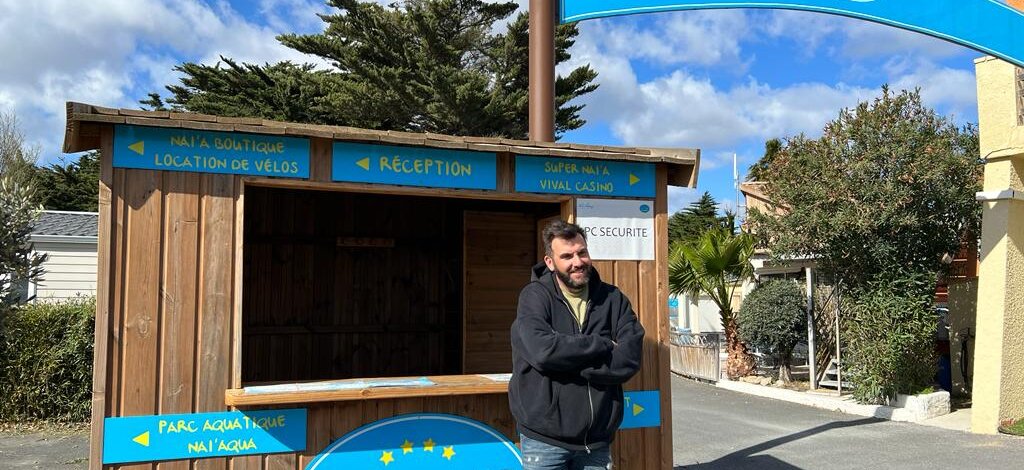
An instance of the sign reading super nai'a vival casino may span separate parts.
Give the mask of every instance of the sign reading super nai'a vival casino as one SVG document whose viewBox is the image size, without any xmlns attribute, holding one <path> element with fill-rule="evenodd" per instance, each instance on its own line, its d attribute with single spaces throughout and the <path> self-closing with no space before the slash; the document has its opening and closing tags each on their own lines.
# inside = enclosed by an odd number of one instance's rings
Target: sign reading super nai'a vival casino
<svg viewBox="0 0 1024 470">
<path fill-rule="evenodd" d="M 761 1 L 709 0 L 560 0 L 560 21 L 566 23 L 602 17 L 677 10 L 753 8 L 803 10 L 852 17 L 931 35 L 995 56 L 1020 66 L 1024 65 L 1024 13 L 1010 6 L 1006 0 L 783 0 Z"/>
</svg>

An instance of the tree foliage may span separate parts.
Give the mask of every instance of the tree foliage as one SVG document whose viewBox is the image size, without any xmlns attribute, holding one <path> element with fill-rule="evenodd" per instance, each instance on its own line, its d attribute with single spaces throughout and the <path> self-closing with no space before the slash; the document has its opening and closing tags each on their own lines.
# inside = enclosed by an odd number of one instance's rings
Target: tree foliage
<svg viewBox="0 0 1024 470">
<path fill-rule="evenodd" d="M 479 0 L 408 0 L 388 6 L 354 0 L 329 0 L 338 13 L 322 15 L 326 31 L 311 35 L 285 34 L 277 37 L 284 46 L 321 58 L 333 67 L 328 70 L 286 62 L 265 65 L 241 64 L 226 57 L 215 66 L 184 62 L 174 69 L 183 74 L 180 85 L 168 86 L 171 96 L 166 100 L 152 92 L 145 106 L 231 116 L 251 116 L 290 121 L 421 132 L 526 138 L 528 127 L 528 15 L 522 14 L 509 23 L 506 33 L 494 34 L 493 27 L 514 13 L 517 3 L 489 3 Z M 556 79 L 556 134 L 581 127 L 580 105 L 569 105 L 572 100 L 596 89 L 596 72 L 584 65 Z M 578 31 L 574 25 L 560 25 L 556 33 L 556 62 L 566 62 Z"/>
<path fill-rule="evenodd" d="M 773 355 L 780 365 L 779 378 L 785 382 L 791 381 L 790 367 L 793 349 L 807 334 L 806 300 L 799 286 L 791 280 L 770 280 L 754 289 L 744 300 L 737 318 L 739 336 L 743 341 Z"/>
<path fill-rule="evenodd" d="M 889 267 L 936 272 L 942 268 L 942 255 L 956 251 L 965 233 L 976 233 L 981 211 L 973 196 L 980 188 L 981 169 L 976 127 L 959 128 L 923 105 L 918 91 L 895 93 L 884 87 L 881 97 L 841 112 L 839 118 L 826 126 L 822 138 L 812 140 L 802 135 L 786 140 L 763 171 L 769 200 L 788 209 L 782 216 L 751 211 L 750 218 L 755 231 L 763 236 L 776 256 L 810 256 L 818 259 L 820 268 L 853 289 L 873 279 L 876 273 Z"/>
<path fill-rule="evenodd" d="M 850 303 L 844 316 L 844 332 L 848 345 L 844 358 L 844 374 L 853 384 L 854 398 L 863 403 L 885 404 L 898 393 L 915 394 L 932 383 L 936 371 L 935 338 L 937 318 L 932 307 L 936 279 L 934 274 L 904 270 L 897 270 L 874 277 Z"/>
<path fill-rule="evenodd" d="M 0 320 L 6 315 L 12 306 L 23 300 L 22 284 L 36 279 L 42 275 L 41 265 L 46 256 L 32 252 L 29 237 L 32 224 L 40 210 L 32 185 L 35 159 L 38 151 L 26 146 L 14 115 L 0 112 Z"/>
<path fill-rule="evenodd" d="M 672 246 L 669 261 L 669 287 L 672 294 L 696 297 L 702 294 L 708 295 L 718 308 L 725 334 L 728 353 L 727 373 L 730 378 L 738 378 L 749 374 L 754 366 L 753 361 L 737 333 L 736 317 L 731 300 L 739 282 L 752 276 L 753 268 L 749 260 L 753 252 L 754 242 L 752 236 L 742 233 L 738 235 L 716 227 L 707 230 L 695 240 L 677 243 Z"/>
<path fill-rule="evenodd" d="M 785 208 L 782 214 L 751 212 L 749 219 L 775 257 L 814 257 L 823 273 L 841 284 L 849 311 L 842 316 L 847 321 L 842 333 L 848 349 L 843 358 L 858 400 L 879 403 L 897 392 L 917 391 L 930 383 L 936 368 L 930 352 L 936 325 L 929 306 L 934 294 L 936 275 L 943 271 L 942 256 L 956 251 L 968 235 L 979 233 L 980 207 L 973 196 L 980 189 L 981 165 L 976 126 L 960 128 L 923 105 L 918 91 L 892 92 L 885 86 L 880 97 L 841 112 L 838 118 L 827 125 L 821 138 L 811 139 L 801 135 L 784 141 L 781 147 L 763 167 L 766 194 L 772 202 Z"/>
<path fill-rule="evenodd" d="M 49 210 L 79 211 L 96 212 L 98 208 L 99 152 L 89 152 L 81 156 L 77 161 L 56 163 L 50 166 L 38 168 L 34 177 L 37 190 L 38 197 L 43 207 Z"/>
<path fill-rule="evenodd" d="M 709 192 L 705 192 L 698 200 L 690 204 L 688 208 L 678 211 L 669 218 L 668 225 L 669 244 L 681 241 L 692 241 L 697 239 L 707 230 L 713 228 L 719 228 L 731 231 L 733 223 L 732 215 L 719 216 L 716 202 Z"/>
</svg>

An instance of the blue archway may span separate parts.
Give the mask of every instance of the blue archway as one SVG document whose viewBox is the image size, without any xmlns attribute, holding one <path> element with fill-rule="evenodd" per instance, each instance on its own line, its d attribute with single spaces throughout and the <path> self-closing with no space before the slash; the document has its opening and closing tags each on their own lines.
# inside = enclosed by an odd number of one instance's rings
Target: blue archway
<svg viewBox="0 0 1024 470">
<path fill-rule="evenodd" d="M 559 0 L 559 21 L 567 23 L 596 18 L 656 12 L 685 10 L 746 8 L 802 10 L 850 17 L 875 22 L 932 36 L 962 45 L 1024 67 L 1024 14 L 1011 6 L 1004 0 L 785 0 L 763 1 L 707 0 Z"/>
</svg>

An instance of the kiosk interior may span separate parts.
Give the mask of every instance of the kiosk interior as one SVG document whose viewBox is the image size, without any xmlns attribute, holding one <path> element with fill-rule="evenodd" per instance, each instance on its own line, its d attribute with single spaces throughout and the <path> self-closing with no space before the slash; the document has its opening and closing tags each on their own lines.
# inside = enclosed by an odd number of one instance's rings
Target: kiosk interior
<svg viewBox="0 0 1024 470">
<path fill-rule="evenodd" d="M 667 309 L 667 185 L 695 186 L 697 150 L 640 149 L 389 132 L 182 113 L 138 111 L 69 103 L 65 152 L 101 151 L 99 274 L 90 468 L 330 468 L 335 466 L 417 468 L 504 468 L 494 449 L 512 450 L 516 435 L 506 396 L 511 360 L 509 332 L 520 288 L 530 280 L 530 267 L 542 257 L 539 229 L 555 217 L 613 225 L 626 220 L 643 228 L 609 229 L 607 257 L 596 256 L 595 268 L 628 295 L 646 331 L 643 370 L 628 385 L 627 417 L 637 424 L 620 432 L 613 449 L 619 469 L 669 469 L 672 461 Z M 624 249 L 622 232 L 646 237 Z"/>
</svg>

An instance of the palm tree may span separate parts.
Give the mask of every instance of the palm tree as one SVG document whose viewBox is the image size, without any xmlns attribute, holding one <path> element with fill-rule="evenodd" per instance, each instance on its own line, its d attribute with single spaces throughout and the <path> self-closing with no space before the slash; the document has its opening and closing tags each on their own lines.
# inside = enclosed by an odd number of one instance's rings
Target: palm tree
<svg viewBox="0 0 1024 470">
<path fill-rule="evenodd" d="M 736 318 L 731 301 L 737 285 L 743 280 L 752 277 L 753 268 L 749 261 L 754 249 L 754 241 L 751 235 L 743 233 L 735 235 L 727 230 L 712 227 L 693 240 L 676 242 L 672 247 L 669 262 L 669 287 L 672 294 L 684 294 L 695 298 L 702 293 L 708 295 L 717 306 L 725 333 L 728 356 L 726 372 L 731 380 L 750 374 L 754 367 L 754 362 L 745 345 L 738 337 Z"/>
</svg>

